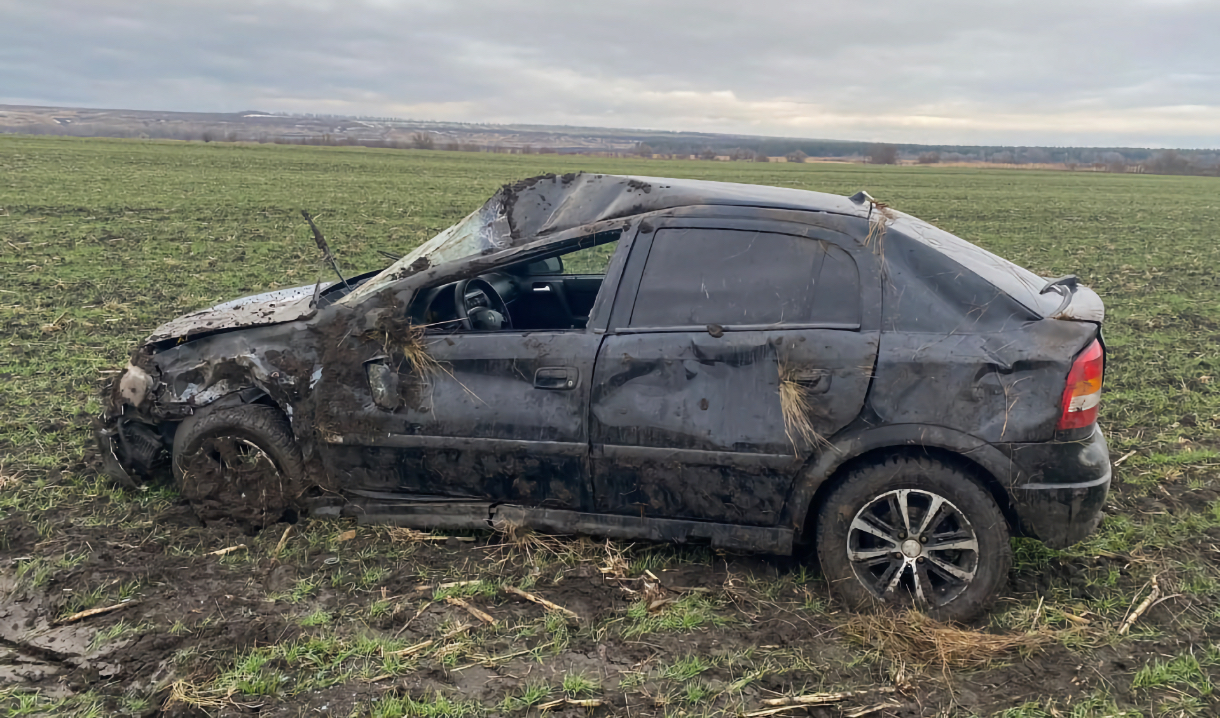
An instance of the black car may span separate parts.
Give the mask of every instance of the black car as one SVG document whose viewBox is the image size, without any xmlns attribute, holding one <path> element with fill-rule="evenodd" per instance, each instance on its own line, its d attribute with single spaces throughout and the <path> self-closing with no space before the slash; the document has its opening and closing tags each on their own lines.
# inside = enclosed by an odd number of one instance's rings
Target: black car
<svg viewBox="0 0 1220 718">
<path fill-rule="evenodd" d="M 1107 446 L 1096 422 L 1105 357 L 1100 299 L 1070 276 L 1050 281 L 860 193 L 850 198 L 790 189 L 685 180 L 581 174 L 539 177 L 504 187 L 477 211 L 379 273 L 238 300 L 174 320 L 155 331 L 107 393 L 99 436 L 107 475 L 128 485 L 153 475 L 168 458 L 183 494 L 203 517 L 224 516 L 255 528 L 304 513 L 439 529 L 506 527 L 664 541 L 708 540 L 713 546 L 785 554 L 812 543 L 833 589 L 850 604 L 915 603 L 940 618 L 963 619 L 984 610 L 1008 578 L 1011 535 L 1031 536 L 1059 548 L 1082 539 L 1098 525 L 1111 477 Z"/>
</svg>

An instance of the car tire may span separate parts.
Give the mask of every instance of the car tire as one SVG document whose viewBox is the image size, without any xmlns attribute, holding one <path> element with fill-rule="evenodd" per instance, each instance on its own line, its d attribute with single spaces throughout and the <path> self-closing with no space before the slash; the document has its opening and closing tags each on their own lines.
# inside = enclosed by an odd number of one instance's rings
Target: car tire
<svg viewBox="0 0 1220 718">
<path fill-rule="evenodd" d="M 174 478 L 182 494 L 191 504 L 199 518 L 205 521 L 231 519 L 253 531 L 285 519 L 295 510 L 304 466 L 300 451 L 285 417 L 276 407 L 249 404 L 201 412 L 183 422 L 174 436 L 172 461 Z"/>
<path fill-rule="evenodd" d="M 819 563 L 836 596 L 857 610 L 875 607 L 915 608 L 940 621 L 968 621 L 988 609 L 1006 583 L 1011 562 L 1010 533 L 1007 522 L 990 493 L 963 470 L 925 456 L 895 455 L 853 468 L 819 506 L 816 538 Z"/>
</svg>

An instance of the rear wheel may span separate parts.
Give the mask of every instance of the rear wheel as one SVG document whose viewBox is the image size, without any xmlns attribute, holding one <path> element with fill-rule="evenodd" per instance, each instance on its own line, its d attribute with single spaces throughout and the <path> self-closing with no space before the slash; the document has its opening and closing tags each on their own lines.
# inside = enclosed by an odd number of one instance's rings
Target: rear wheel
<svg viewBox="0 0 1220 718">
<path fill-rule="evenodd" d="M 993 602 L 1006 581 L 1011 560 L 1008 525 L 991 495 L 962 470 L 926 457 L 895 456 L 854 469 L 819 507 L 817 542 L 820 563 L 837 596 L 856 608 L 880 605 L 917 608 L 938 619 L 964 621 L 981 613 Z"/>
<path fill-rule="evenodd" d="M 173 472 L 181 492 L 203 521 L 232 518 L 253 531 L 292 516 L 299 492 L 300 481 L 304 474 L 304 465 L 287 420 L 277 408 L 263 405 L 241 405 L 199 414 L 180 424 L 174 440 L 173 455 Z"/>
</svg>

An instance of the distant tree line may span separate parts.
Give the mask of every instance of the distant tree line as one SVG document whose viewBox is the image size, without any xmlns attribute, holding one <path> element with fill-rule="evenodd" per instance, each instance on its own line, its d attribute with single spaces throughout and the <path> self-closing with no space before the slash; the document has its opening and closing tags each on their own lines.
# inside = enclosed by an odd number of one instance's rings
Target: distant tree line
<svg viewBox="0 0 1220 718">
<path fill-rule="evenodd" d="M 884 165 L 904 164 L 987 163 L 1016 166 L 1057 165 L 1073 170 L 1180 175 L 1220 176 L 1220 153 L 1208 150 L 1161 150 L 1142 148 L 1089 148 L 1067 147 L 922 145 L 772 138 L 748 138 L 688 133 L 637 133 L 607 130 L 605 140 L 628 148 L 562 147 L 518 141 L 475 142 L 461 138 L 461 130 L 453 132 L 418 130 L 409 135 L 393 130 L 379 137 L 358 134 L 364 128 L 354 123 L 339 127 L 337 132 L 308 135 L 288 135 L 254 124 L 190 122 L 145 122 L 141 124 L 113 125 L 93 120 L 62 124 L 36 123 L 0 126 L 0 133 L 181 140 L 209 142 L 249 142 L 325 146 L 355 146 L 377 148 L 532 154 L 575 153 L 628 156 L 759 162 L 777 161 L 802 162 L 809 158 L 830 158 Z M 525 136 L 537 136 L 539 143 L 561 141 L 565 135 L 558 128 L 516 129 Z M 305 115 L 304 117 L 352 120 L 328 115 Z M 466 127 L 491 126 L 472 123 L 444 123 Z M 377 122 L 388 118 L 368 117 L 358 119 Z M 281 113 L 252 113 L 282 116 Z"/>
<path fill-rule="evenodd" d="M 802 161 L 808 157 L 844 159 L 884 165 L 911 163 L 926 165 L 944 163 L 992 163 L 1002 165 L 1062 165 L 1069 169 L 1086 169 L 1096 171 L 1220 176 L 1220 153 L 1213 151 L 1158 150 L 1143 148 L 1083 148 L 922 145 L 791 140 L 768 140 L 751 147 L 732 144 L 728 140 L 697 145 L 652 140 L 646 145 L 652 154 L 679 156 L 694 156 L 701 159 L 727 158 L 734 161 L 750 161 L 758 157 L 782 157 L 790 161 Z"/>
</svg>

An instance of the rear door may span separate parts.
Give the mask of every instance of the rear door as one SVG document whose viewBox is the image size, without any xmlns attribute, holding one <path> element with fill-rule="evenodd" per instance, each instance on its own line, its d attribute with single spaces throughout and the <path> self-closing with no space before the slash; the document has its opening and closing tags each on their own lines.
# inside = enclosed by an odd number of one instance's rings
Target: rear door
<svg viewBox="0 0 1220 718">
<path fill-rule="evenodd" d="M 595 369 L 590 422 L 595 502 L 601 512 L 774 526 L 797 471 L 823 442 L 855 419 L 863 406 L 877 352 L 880 308 L 879 285 L 869 253 L 843 234 L 799 225 L 675 219 L 636 239 Z"/>
</svg>

